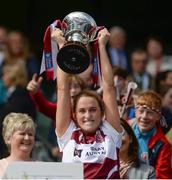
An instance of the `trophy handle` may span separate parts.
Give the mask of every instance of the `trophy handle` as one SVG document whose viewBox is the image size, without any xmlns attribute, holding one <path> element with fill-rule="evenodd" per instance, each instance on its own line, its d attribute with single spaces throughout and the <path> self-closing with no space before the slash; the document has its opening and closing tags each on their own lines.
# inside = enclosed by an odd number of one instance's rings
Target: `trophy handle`
<svg viewBox="0 0 172 180">
<path fill-rule="evenodd" d="M 96 28 L 96 36 L 97 36 L 99 31 L 105 28 L 105 26 L 100 26 Z M 94 42 L 98 40 L 98 37 L 97 37 L 95 39 L 88 41 L 91 42 L 89 43 Z"/>
<path fill-rule="evenodd" d="M 63 37 L 66 32 L 67 28 L 67 23 L 63 22 L 61 22 L 61 30 L 63 33 Z"/>
</svg>

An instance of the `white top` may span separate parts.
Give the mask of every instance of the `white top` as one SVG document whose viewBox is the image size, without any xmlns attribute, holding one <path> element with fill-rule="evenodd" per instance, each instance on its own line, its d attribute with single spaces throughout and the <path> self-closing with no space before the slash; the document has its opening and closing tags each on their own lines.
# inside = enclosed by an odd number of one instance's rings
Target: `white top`
<svg viewBox="0 0 172 180">
<path fill-rule="evenodd" d="M 4 158 L 0 160 L 0 180 L 2 178 L 5 172 L 7 167 L 9 164 L 9 163 L 6 158 Z"/>
<path fill-rule="evenodd" d="M 163 56 L 160 67 L 159 71 L 161 72 L 164 71 L 168 70 L 172 70 L 172 56 Z M 154 77 L 155 77 L 157 72 L 156 71 L 156 61 L 152 59 L 151 58 L 148 62 L 147 67 L 147 72 L 149 73 Z"/>
<path fill-rule="evenodd" d="M 58 134 L 57 136 L 58 144 L 60 148 L 61 151 L 63 151 L 63 155 L 62 162 L 80 162 L 87 166 L 87 170 L 88 168 L 90 173 L 93 168 L 95 173 L 91 172 L 94 174 L 89 174 L 84 165 L 84 167 L 85 173 L 84 171 L 85 178 L 101 178 L 98 174 L 101 169 L 102 177 L 112 178 L 115 177 L 118 177 L 119 170 L 118 163 L 119 158 L 118 157 L 118 153 L 121 146 L 122 133 L 118 133 L 107 121 L 103 121 L 102 124 L 94 136 L 86 136 L 82 133 L 81 129 L 76 127 L 75 123 L 71 120 L 70 126 L 62 137 L 58 138 Z M 103 168 L 103 166 L 106 166 L 106 167 Z M 107 166 L 107 164 L 111 164 L 109 165 Z"/>
</svg>

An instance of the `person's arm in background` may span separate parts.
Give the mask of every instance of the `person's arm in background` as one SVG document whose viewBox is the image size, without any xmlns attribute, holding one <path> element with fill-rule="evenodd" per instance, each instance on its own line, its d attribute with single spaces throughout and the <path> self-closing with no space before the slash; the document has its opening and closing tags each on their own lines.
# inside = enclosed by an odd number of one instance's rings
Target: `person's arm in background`
<svg viewBox="0 0 172 180">
<path fill-rule="evenodd" d="M 43 78 L 41 77 L 38 78 L 37 74 L 34 74 L 31 81 L 29 82 L 27 86 L 27 90 L 28 90 L 30 95 L 36 106 L 39 112 L 40 112 L 50 118 L 54 121 L 55 121 L 56 113 L 57 104 L 49 101 L 44 97 L 40 89 L 41 84 L 43 80 Z"/>
</svg>

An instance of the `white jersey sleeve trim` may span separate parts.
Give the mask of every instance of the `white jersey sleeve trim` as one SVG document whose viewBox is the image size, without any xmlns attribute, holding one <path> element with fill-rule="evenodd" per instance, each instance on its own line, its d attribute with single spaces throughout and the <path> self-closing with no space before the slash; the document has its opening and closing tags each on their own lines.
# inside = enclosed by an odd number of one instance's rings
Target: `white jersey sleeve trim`
<svg viewBox="0 0 172 180">
<path fill-rule="evenodd" d="M 68 128 L 64 134 L 64 135 L 60 137 L 59 138 L 57 133 L 56 131 L 57 141 L 61 152 L 62 151 L 63 151 L 64 148 L 66 144 L 67 144 L 71 137 L 73 130 L 77 129 L 76 128 L 76 126 L 74 122 L 73 121 L 72 119 Z"/>
<path fill-rule="evenodd" d="M 105 132 L 110 135 L 112 139 L 114 142 L 115 143 L 117 143 L 117 147 L 120 148 L 121 146 L 122 141 L 122 137 L 125 131 L 123 127 L 121 126 L 122 130 L 123 131 L 119 133 L 119 132 L 115 130 L 117 129 L 114 129 L 108 121 L 104 120 L 103 122 L 103 126 L 102 127 Z"/>
</svg>

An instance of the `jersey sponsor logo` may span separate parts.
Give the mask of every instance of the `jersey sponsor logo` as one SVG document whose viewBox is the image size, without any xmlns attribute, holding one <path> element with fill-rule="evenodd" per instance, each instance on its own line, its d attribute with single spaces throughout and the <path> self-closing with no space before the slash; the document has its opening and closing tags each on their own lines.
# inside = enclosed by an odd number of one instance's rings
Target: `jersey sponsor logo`
<svg viewBox="0 0 172 180">
<path fill-rule="evenodd" d="M 74 151 L 74 156 L 78 156 L 80 159 L 81 155 L 81 154 L 83 150 L 81 149 L 79 149 L 79 150 L 75 148 Z"/>
<path fill-rule="evenodd" d="M 86 152 L 86 156 L 100 155 L 105 155 L 106 153 L 105 147 L 101 146 L 103 147 L 90 147 L 90 151 Z"/>
</svg>

